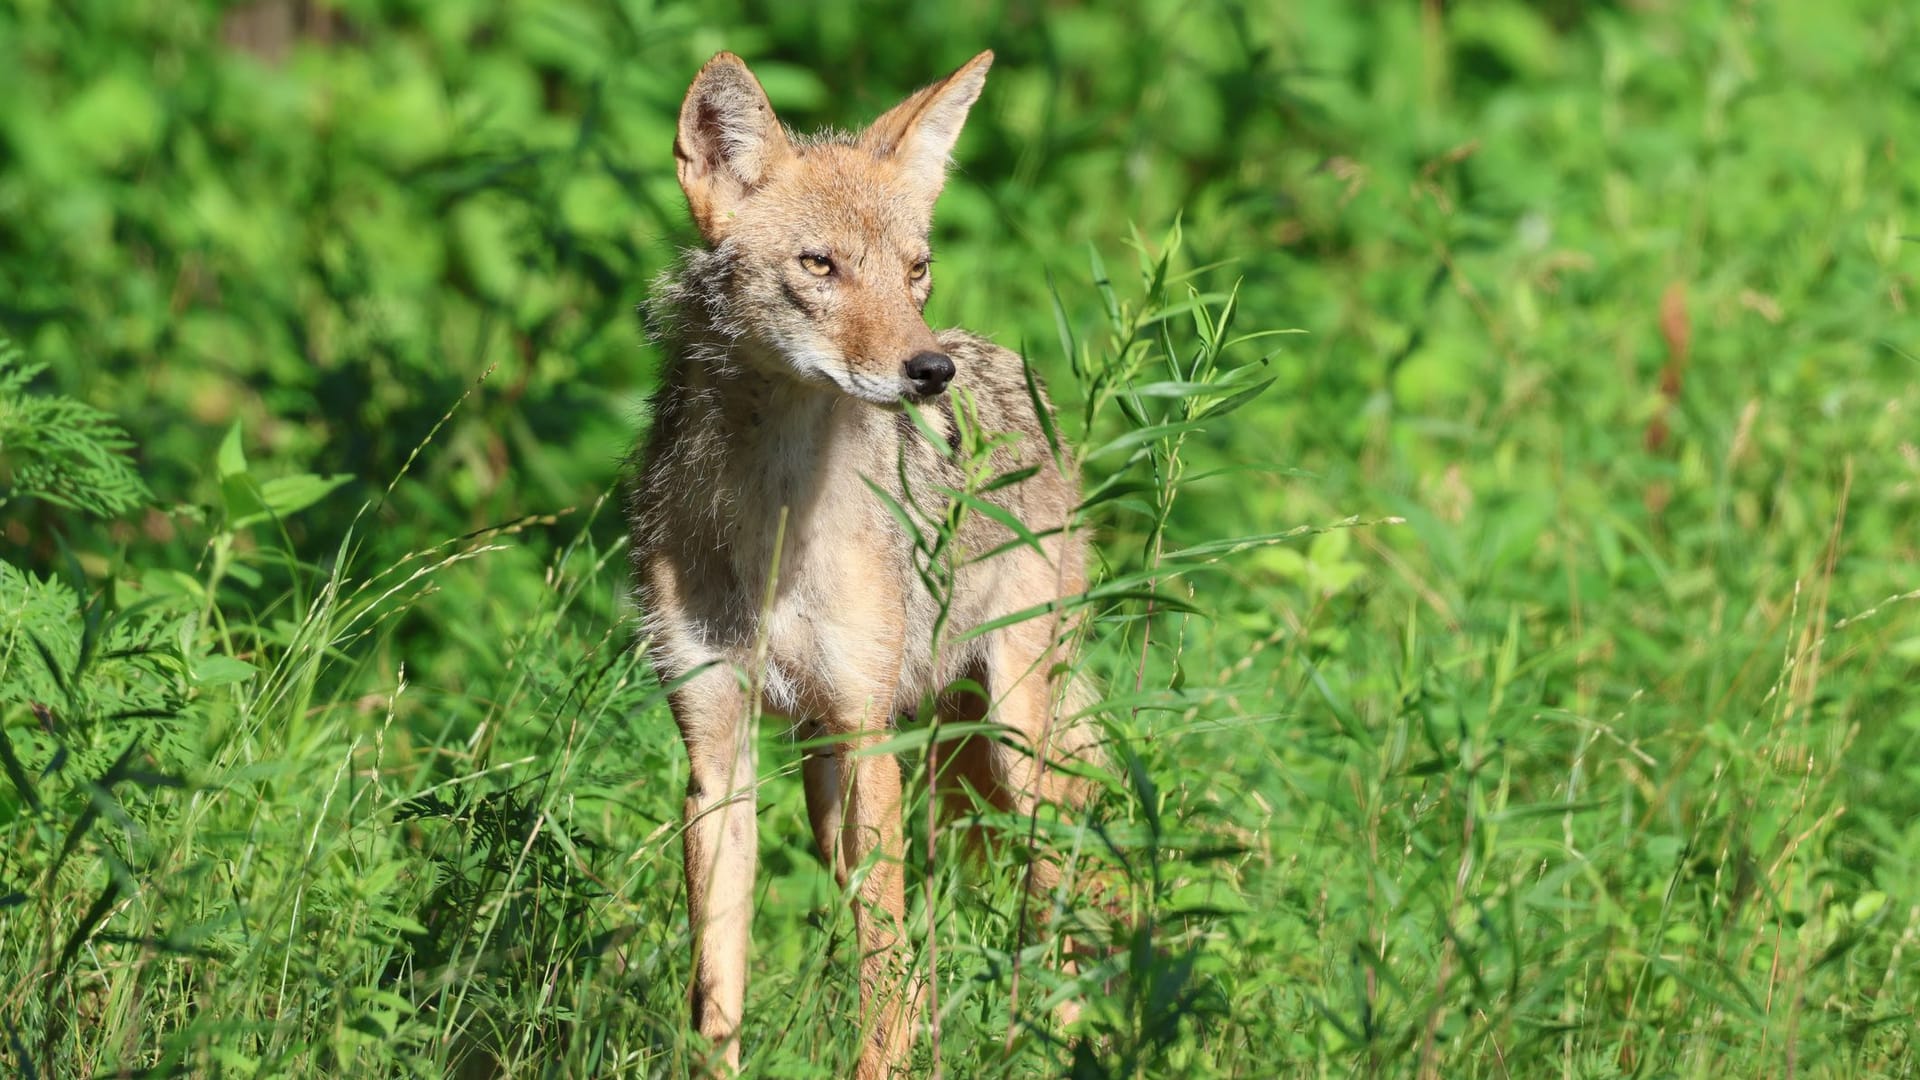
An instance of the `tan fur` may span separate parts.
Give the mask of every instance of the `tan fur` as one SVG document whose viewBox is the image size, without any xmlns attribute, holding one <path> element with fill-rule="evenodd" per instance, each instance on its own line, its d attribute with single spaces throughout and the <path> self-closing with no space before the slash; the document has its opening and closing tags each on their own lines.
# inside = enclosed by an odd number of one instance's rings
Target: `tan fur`
<svg viewBox="0 0 1920 1080">
<path fill-rule="evenodd" d="M 917 990 L 905 972 L 899 763 L 865 748 L 886 738 L 893 720 L 965 677 L 988 689 L 990 707 L 971 694 L 946 693 L 940 709 L 953 720 L 990 715 L 1010 735 L 961 747 L 955 771 L 996 806 L 1021 811 L 1077 795 L 1057 761 L 1091 751 L 1090 729 L 1059 705 L 1070 628 L 1058 614 L 1017 623 L 959 644 L 965 630 L 1083 589 L 1083 545 L 1067 531 L 1078 483 L 1049 453 L 1019 356 L 961 330 L 931 331 L 921 314 L 930 291 L 928 234 L 948 155 L 992 61 L 987 52 L 883 116 L 864 135 L 798 138 L 781 129 L 758 83 L 738 58 L 724 52 L 704 66 L 685 99 L 675 151 L 690 210 L 706 242 L 655 283 L 647 314 L 668 361 L 631 492 L 632 559 L 652 662 L 666 683 L 690 760 L 684 853 L 694 949 L 693 1020 L 730 1070 L 738 1067 L 756 843 L 754 751 L 747 718 L 755 686 L 768 710 L 794 718 L 804 733 L 847 737 L 804 758 L 804 783 L 815 842 L 854 901 L 866 1043 L 856 1075 L 884 1077 L 904 1059 Z M 940 607 L 915 568 L 913 542 L 867 482 L 914 511 L 929 534 L 948 506 L 940 487 L 959 488 L 957 399 L 984 431 L 1018 433 L 1018 443 L 994 451 L 996 473 L 1034 466 L 1035 474 L 988 496 L 1043 538 L 1044 553 L 1022 545 L 958 569 L 942 642 L 933 640 Z M 947 558 L 983 555 L 1012 539 L 1006 527 L 971 513 Z M 956 371 L 949 390 L 924 394 L 902 365 L 929 351 L 946 355 Z M 902 409 L 917 400 L 942 438 L 926 439 Z M 1044 867 L 1035 884 L 1049 888 L 1057 876 Z"/>
</svg>

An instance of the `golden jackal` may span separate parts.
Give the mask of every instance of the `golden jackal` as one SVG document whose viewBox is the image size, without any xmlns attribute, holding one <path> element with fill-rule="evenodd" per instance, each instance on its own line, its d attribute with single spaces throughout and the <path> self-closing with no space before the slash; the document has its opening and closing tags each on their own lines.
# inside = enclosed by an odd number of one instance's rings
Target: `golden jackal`
<svg viewBox="0 0 1920 1080">
<path fill-rule="evenodd" d="M 919 982 L 905 977 L 900 766 L 893 755 L 865 749 L 886 739 L 892 721 L 934 695 L 945 718 L 997 721 L 1008 734 L 948 749 L 942 781 L 962 780 L 994 805 L 1017 811 L 1076 794 L 1056 763 L 1091 746 L 1065 677 L 1070 617 L 1054 612 L 960 640 L 970 629 L 1081 591 L 1084 551 L 1068 530 L 1078 484 L 1051 454 L 1020 357 L 962 330 L 932 331 L 921 315 L 932 287 L 929 227 L 950 154 L 993 58 L 985 52 L 852 135 L 793 136 L 780 125 L 759 83 L 737 56 L 722 52 L 700 70 L 682 105 L 674 154 L 691 215 L 705 241 L 656 282 L 646 307 L 667 362 L 630 498 L 633 565 L 654 667 L 674 688 L 670 704 L 691 760 L 683 845 L 694 949 L 692 1009 L 697 1030 L 737 1069 L 756 853 L 755 756 L 749 725 L 751 693 L 824 743 L 804 758 L 804 789 L 816 843 L 844 888 L 853 884 L 865 1031 L 858 1076 L 883 1077 L 903 1060 Z M 908 511 L 938 501 L 919 526 L 931 531 L 961 479 L 955 395 L 980 429 L 1020 436 L 992 453 L 1001 474 L 1031 473 L 985 496 L 1041 539 L 1037 549 L 985 515 L 969 514 L 943 556 L 954 577 L 946 617 L 915 567 L 916 540 L 874 488 Z M 944 439 L 926 439 L 903 405 L 919 404 Z M 985 689 L 985 697 L 950 689 L 964 678 Z M 1036 886 L 1053 885 L 1055 869 L 1037 865 Z"/>
</svg>

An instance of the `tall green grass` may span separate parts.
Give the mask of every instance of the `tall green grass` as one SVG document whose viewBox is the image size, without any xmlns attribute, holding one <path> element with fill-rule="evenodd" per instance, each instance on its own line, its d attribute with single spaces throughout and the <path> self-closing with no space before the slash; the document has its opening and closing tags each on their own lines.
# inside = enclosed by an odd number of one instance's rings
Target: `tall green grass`
<svg viewBox="0 0 1920 1080">
<path fill-rule="evenodd" d="M 470 731 L 394 722 L 410 686 L 403 660 L 383 691 L 347 696 L 397 625 L 434 589 L 462 587 L 463 565 L 507 549 L 526 522 L 487 528 L 371 569 L 360 566 L 357 523 L 328 563 L 302 565 L 277 526 L 325 496 L 334 483 L 308 475 L 261 482 L 250 472 L 236 427 L 218 455 L 224 493 L 198 574 L 148 577 L 138 603 L 15 572 L 7 581 L 9 699 L 29 705 L 40 726 L 7 735 L 17 888 L 6 943 L 24 976 L 17 1000 L 20 1067 L 94 1074 L 127 1069 L 309 1074 L 370 1067 L 435 1072 L 662 1070 L 704 1059 L 683 1021 L 687 937 L 678 864 L 680 756 L 659 688 L 641 668 L 627 619 L 570 620 L 582 593 L 615 585 L 623 560 L 592 541 L 592 512 L 547 566 L 545 603 L 494 629 L 501 643 L 473 659 L 487 673 L 486 720 Z M 1224 912 L 1190 897 L 1240 845 L 1164 817 L 1151 773 L 1133 745 L 1148 732 L 1139 718 L 1189 701 L 1150 638 L 1195 612 L 1187 579 L 1206 574 L 1230 548 L 1218 542 L 1169 551 L 1164 533 L 1186 436 L 1231 414 L 1265 386 L 1258 334 L 1232 334 L 1233 298 L 1199 294 L 1171 274 L 1178 231 L 1142 263 L 1144 294 L 1124 304 L 1107 284 L 1113 344 L 1071 348 L 1118 431 L 1077 433 L 1090 458 L 1112 461 L 1088 504 L 1135 503 L 1151 539 L 1080 597 L 1116 696 L 1100 705 L 1117 764 L 1093 827 L 998 819 L 990 811 L 938 822 L 910 807 L 924 890 L 915 892 L 925 963 L 934 961 L 944 1037 L 923 1050 L 960 1074 L 1077 1067 L 1127 1075 L 1160 1059 L 1220 1009 L 1192 969 Z M 832 1074 L 858 1050 L 845 903 L 808 853 L 792 732 L 768 724 L 769 816 L 779 827 L 764 894 L 763 952 L 785 957 L 756 983 L 754 1014 L 786 1035 L 749 1041 L 752 1066 L 781 1073 L 802 1062 Z M 1037 935 L 1016 897 L 1037 847 L 1075 869 Z M 264 611 L 221 603 L 217 584 L 278 563 L 294 583 Z M 983 823 L 1015 838 L 964 874 L 961 832 Z M 1056 935 L 1069 930 L 1109 959 L 1063 975 Z M 1053 1030 L 1051 1007 L 1063 997 L 1090 999 L 1086 1031 Z M 884 748 L 912 756 L 961 733 L 916 728 Z M 1072 882 L 1098 875 L 1109 884 L 1088 921 Z M 1317 531 L 1305 528 L 1233 542 L 1251 549 Z"/>
<path fill-rule="evenodd" d="M 919 1065 L 957 1075 L 1248 1075 L 1329 1067 L 1418 1072 L 1678 1070 L 1894 1070 L 1907 1060 L 1913 900 L 1847 867 L 1843 762 L 1858 729 L 1815 723 L 1824 684 L 1852 676 L 1833 641 L 1900 609 L 1910 595 L 1837 625 L 1829 609 L 1831 560 L 1818 561 L 1739 666 L 1719 647 L 1606 716 L 1579 708 L 1592 653 L 1631 642 L 1543 641 L 1517 610 L 1481 626 L 1437 626 L 1414 606 L 1329 619 L 1356 536 L 1405 525 L 1348 519 L 1246 537 L 1186 537 L 1168 521 L 1187 484 L 1234 483 L 1252 463 L 1192 471 L 1184 445 L 1268 389 L 1275 337 L 1234 330 L 1234 294 L 1200 293 L 1174 271 L 1179 232 L 1142 249 L 1140 292 L 1124 298 L 1095 259 L 1109 320 L 1059 337 L 1090 393 L 1077 443 L 1097 476 L 1086 501 L 1107 561 L 1084 602 L 1112 762 L 1087 825 L 972 817 L 925 828 L 924 790 L 911 808 L 917 962 L 934 964 L 942 1038 L 921 1041 Z M 706 1058 L 684 1025 L 687 937 L 677 847 L 682 766 L 672 726 L 622 617 L 578 612 L 620 588 L 620 548 L 592 540 L 598 501 L 543 569 L 543 603 L 464 633 L 475 678 L 464 686 L 414 686 L 401 656 L 385 680 L 371 667 L 428 596 L 468 585 L 467 565 L 518 545 L 527 521 L 489 527 L 369 568 L 356 559 L 358 523 L 331 560 L 303 564 L 274 526 L 328 491 L 321 477 L 254 478 L 234 432 L 217 461 L 224 490 L 198 574 L 149 574 L 131 602 L 116 588 L 7 571 L 6 699 L 35 720 L 7 730 L 9 1021 L 14 1067 L 44 1075 L 421 1073 L 594 1075 L 685 1071 Z M 847 907 L 810 852 L 791 731 L 764 724 L 766 842 L 746 1064 L 757 1075 L 835 1075 L 859 1043 Z M 1261 551 L 1287 551 L 1322 596 L 1296 630 L 1250 639 L 1206 599 Z M 1037 843 L 1073 871 L 1042 934 L 1031 932 L 1020 887 Z M 217 583 L 279 565 L 293 585 L 259 609 L 222 600 Z M 968 868 L 955 830 L 982 820 L 1017 838 Z M 1699 692 L 1718 696 L 1711 719 L 1676 732 L 1655 726 Z M 479 725 L 433 724 L 436 699 L 461 693 L 485 711 Z M 886 748 L 922 759 L 940 732 L 915 726 Z M 1062 932 L 1098 954 L 1072 975 L 1059 967 Z M 1049 1010 L 1069 996 L 1088 1008 L 1076 1031 L 1057 1030 Z"/>
<path fill-rule="evenodd" d="M 999 821 L 1016 839 L 969 868 L 918 797 L 909 809 L 916 958 L 938 972 L 940 1041 L 920 1040 L 915 1068 L 951 1076 L 1913 1076 L 1920 981 L 1920 599 L 1915 124 L 1920 16 L 1892 3 L 1410 4 L 818 5 L 316 5 L 280 60 L 214 6 L 83 3 L 0 7 L 0 59 L 26 105 L 0 110 L 0 330 L 21 343 L 0 362 L 0 974 L 0 1068 L 24 1075 L 683 1075 L 708 1052 L 685 1030 L 687 939 L 677 834 L 685 767 L 676 733 L 632 640 L 614 476 L 652 370 L 627 311 L 681 231 L 668 154 L 676 94 L 713 48 L 743 50 L 792 119 L 850 124 L 982 44 L 1001 56 L 940 212 L 938 321 L 970 324 L 1031 356 L 1081 453 L 1098 563 L 1085 658 L 1113 753 L 1085 823 Z M 811 848 L 790 732 L 769 718 L 746 1066 L 754 1076 L 840 1076 L 857 1050 L 850 918 Z M 1076 868 L 1050 930 L 1021 919 L 1027 835 Z M 1047 1005 L 1068 994 L 1087 1004 L 1082 1029 L 1059 1031 Z M 1063 931 L 1100 948 L 1074 975 L 1059 962 Z M 896 744 L 917 763 L 941 733 L 909 724 Z"/>
</svg>

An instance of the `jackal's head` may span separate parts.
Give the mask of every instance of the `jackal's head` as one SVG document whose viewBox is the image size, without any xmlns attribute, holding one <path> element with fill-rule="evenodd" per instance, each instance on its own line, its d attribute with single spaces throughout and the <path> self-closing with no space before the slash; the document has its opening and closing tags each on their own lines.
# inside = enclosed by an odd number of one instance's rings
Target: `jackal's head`
<svg viewBox="0 0 1920 1080">
<path fill-rule="evenodd" d="M 983 52 L 943 80 L 916 92 L 856 136 L 792 137 L 779 123 L 760 84 L 737 56 L 721 52 L 699 71 L 682 106 L 675 146 L 678 173 L 693 219 L 711 248 L 726 256 L 725 296 L 715 297 L 738 340 L 734 351 L 764 375 L 798 377 L 883 405 L 941 394 L 956 372 L 921 315 L 932 288 L 929 224 L 951 152 L 970 108 L 981 92 L 993 54 Z"/>
</svg>

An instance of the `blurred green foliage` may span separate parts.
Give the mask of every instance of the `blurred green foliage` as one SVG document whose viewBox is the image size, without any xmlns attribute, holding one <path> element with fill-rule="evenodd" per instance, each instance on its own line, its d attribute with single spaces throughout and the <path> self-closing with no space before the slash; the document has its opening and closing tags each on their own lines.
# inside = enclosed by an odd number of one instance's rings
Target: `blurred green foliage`
<svg viewBox="0 0 1920 1080">
<path fill-rule="evenodd" d="M 1911 1073 L 1920 929 L 1920 581 L 1920 8 L 1894 0 L 1299 2 L 660 4 L 477 0 L 218 3 L 0 0 L 0 327 L 42 371 L 29 389 L 110 412 L 130 433 L 155 509 L 105 522 L 31 496 L 0 504 L 0 665 L 0 722 L 24 779 L 0 789 L 0 920 L 17 910 L 0 952 L 43 981 L 0 991 L 4 1060 L 310 1071 L 343 1064 L 437 1075 L 478 1044 L 507 1061 L 562 1060 L 579 1075 L 684 1066 L 670 832 L 680 775 L 670 725 L 625 655 L 618 517 L 604 504 L 657 363 L 631 311 L 689 231 L 672 174 L 672 121 L 691 73 L 720 47 L 745 55 L 789 124 L 854 126 L 985 46 L 999 55 L 936 220 L 940 286 L 930 314 L 1026 349 L 1073 409 L 1109 322 L 1103 270 L 1128 297 L 1133 233 L 1183 222 L 1182 270 L 1217 300 L 1236 285 L 1241 330 L 1300 328 L 1267 363 L 1265 395 L 1186 439 L 1197 480 L 1111 499 L 1098 514 L 1106 560 L 1355 516 L 1406 520 L 1242 553 L 1190 581 L 1202 618 L 1128 615 L 1095 650 L 1139 766 L 1117 809 L 1116 836 L 1152 827 L 1163 936 L 1101 1007 L 1122 1038 L 998 1055 L 1005 867 L 971 906 L 949 885 L 959 1006 L 949 1053 L 963 1074 L 1883 1075 Z M 850 990 L 818 925 L 838 908 L 807 854 L 796 783 L 771 783 L 749 1060 L 767 1075 L 829 1075 L 813 1048 L 849 1044 Z M 125 841 L 81 840 L 96 799 L 137 788 Z M 592 959 L 635 931 L 618 964 L 561 971 L 560 939 Z M 103 1050 L 57 1017 L 78 1016 L 121 1039 Z M 497 928 L 513 951 L 474 946 L 473 925 Z"/>
</svg>

